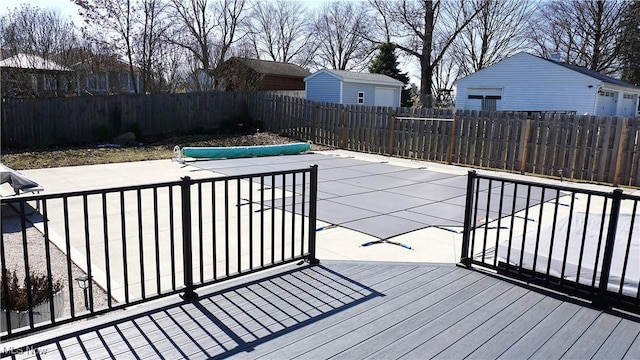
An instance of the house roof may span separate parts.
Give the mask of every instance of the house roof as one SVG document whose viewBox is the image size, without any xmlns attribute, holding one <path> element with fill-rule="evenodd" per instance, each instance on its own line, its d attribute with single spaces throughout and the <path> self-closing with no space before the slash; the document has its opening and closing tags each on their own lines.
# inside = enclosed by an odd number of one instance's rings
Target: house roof
<svg viewBox="0 0 640 360">
<path fill-rule="evenodd" d="M 10 68 L 29 69 L 51 71 L 73 71 L 69 68 L 64 66 L 50 60 L 47 60 L 39 56 L 35 55 L 21 53 L 16 55 L 0 61 L 0 68 Z"/>
<path fill-rule="evenodd" d="M 348 82 L 355 82 L 372 83 L 389 85 L 398 86 L 403 86 L 403 83 L 386 75 L 373 73 L 365 73 L 348 71 L 344 70 L 326 69 L 322 69 L 304 79 L 306 81 L 322 73 L 327 73 L 341 80 Z"/>
<path fill-rule="evenodd" d="M 303 78 L 311 74 L 309 71 L 297 65 L 290 63 L 271 61 L 255 59 L 235 57 L 232 57 L 224 63 L 236 62 L 235 61 L 243 63 L 258 73 L 268 75 L 272 75 Z"/>
<path fill-rule="evenodd" d="M 640 87 L 625 81 L 608 76 L 602 74 L 596 71 L 583 67 L 571 64 L 536 56 L 544 60 L 552 63 L 591 77 L 606 83 L 612 84 L 620 86 L 633 88 L 640 89 Z"/>
<path fill-rule="evenodd" d="M 77 58 L 82 59 L 70 66 L 77 71 L 110 71 L 128 73 L 130 70 L 128 63 L 119 59 L 115 55 L 93 54 L 87 51 L 78 50 L 75 54 Z M 133 66 L 134 72 L 140 72 L 142 69 L 135 65 Z"/>
</svg>

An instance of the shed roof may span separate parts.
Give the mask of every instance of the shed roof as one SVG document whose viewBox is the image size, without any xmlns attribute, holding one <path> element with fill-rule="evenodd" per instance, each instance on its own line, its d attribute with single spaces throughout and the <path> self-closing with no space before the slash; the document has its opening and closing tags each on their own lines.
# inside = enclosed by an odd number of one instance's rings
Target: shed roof
<svg viewBox="0 0 640 360">
<path fill-rule="evenodd" d="M 399 86 L 403 86 L 403 83 L 386 75 L 374 73 L 365 73 L 348 71 L 344 70 L 326 69 L 322 69 L 304 79 L 306 81 L 322 73 L 327 73 L 341 80 L 348 82 L 353 82 L 374 83 L 388 85 Z"/>
<path fill-rule="evenodd" d="M 61 65 L 57 63 L 50 60 L 47 60 L 39 56 L 35 55 L 21 53 L 16 55 L 0 61 L 0 68 L 11 68 L 28 69 L 52 71 L 73 71 L 69 68 Z"/>
</svg>

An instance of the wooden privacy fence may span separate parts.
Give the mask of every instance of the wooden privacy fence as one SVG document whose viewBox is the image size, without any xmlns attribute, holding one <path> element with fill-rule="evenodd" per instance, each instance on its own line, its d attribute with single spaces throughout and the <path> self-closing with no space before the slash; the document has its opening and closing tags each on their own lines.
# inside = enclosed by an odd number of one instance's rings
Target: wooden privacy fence
<svg viewBox="0 0 640 360">
<path fill-rule="evenodd" d="M 588 181 L 640 187 L 640 122 L 637 118 L 625 119 L 617 117 L 535 114 L 499 112 L 479 112 L 363 106 L 314 102 L 303 99 L 265 93 L 226 93 L 161 94 L 125 96 L 86 97 L 62 99 L 4 99 L 2 105 L 2 147 L 7 148 L 57 144 L 61 138 L 76 142 L 95 141 L 97 133 L 102 131 L 113 137 L 135 123 L 143 135 L 152 135 L 192 131 L 198 129 L 219 129 L 228 119 L 257 120 L 262 129 L 336 148 L 422 160 Z"/>
<path fill-rule="evenodd" d="M 219 129 L 224 121 L 246 113 L 246 93 L 219 93 L 160 94 L 61 98 L 25 99 L 2 99 L 2 148 L 15 147 L 43 146 L 73 143 L 82 143 L 108 140 L 126 131 L 137 130 L 143 135 L 155 135 L 179 132 L 187 132 L 199 129 Z"/>
<path fill-rule="evenodd" d="M 265 97 L 258 108 L 251 107 L 252 115 L 261 119 L 266 129 L 318 144 L 350 150 L 422 160 L 509 171 L 628 186 L 640 186 L 640 122 L 638 118 L 626 119 L 618 117 L 536 114 L 529 116 L 525 113 L 461 111 L 455 113 L 450 110 L 375 107 L 312 102 L 302 99 L 275 96 Z"/>
</svg>

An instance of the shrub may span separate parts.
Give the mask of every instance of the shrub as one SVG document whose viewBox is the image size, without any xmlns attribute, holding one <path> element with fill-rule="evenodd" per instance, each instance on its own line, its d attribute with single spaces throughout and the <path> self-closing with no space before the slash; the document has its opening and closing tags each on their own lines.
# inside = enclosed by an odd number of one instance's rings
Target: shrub
<svg viewBox="0 0 640 360">
<path fill-rule="evenodd" d="M 27 279 L 25 278 L 22 285 L 19 284 L 18 277 L 15 271 L 6 270 L 0 280 L 0 293 L 4 298 L 5 292 L 4 286 L 6 282 L 8 288 L 9 298 L 8 296 L 9 310 L 25 311 L 29 310 L 29 306 L 26 288 L 27 286 Z M 49 289 L 50 281 L 47 275 L 32 272 L 29 278 L 33 305 L 37 305 L 42 303 L 50 298 L 50 294 Z M 64 284 L 59 280 L 52 280 L 51 285 L 53 295 L 62 289 Z M 5 298 L 0 303 L 0 308 L 4 310 L 7 306 Z"/>
</svg>

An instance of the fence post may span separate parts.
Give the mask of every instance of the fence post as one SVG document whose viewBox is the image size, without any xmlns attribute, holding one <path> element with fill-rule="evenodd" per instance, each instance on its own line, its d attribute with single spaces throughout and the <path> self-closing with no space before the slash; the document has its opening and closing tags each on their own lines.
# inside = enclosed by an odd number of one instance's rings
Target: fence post
<svg viewBox="0 0 640 360">
<path fill-rule="evenodd" d="M 387 153 L 389 156 L 393 156 L 393 148 L 394 140 L 395 126 L 397 119 L 396 115 L 397 114 L 393 113 L 390 121 L 389 132 L 389 140 L 387 149 Z"/>
<path fill-rule="evenodd" d="M 319 261 L 316 256 L 316 232 L 317 226 L 316 222 L 317 218 L 317 193 L 318 171 L 318 165 L 312 165 L 311 168 L 310 180 L 309 209 L 309 252 L 310 252 L 308 260 L 311 265 L 319 264 Z"/>
<path fill-rule="evenodd" d="M 622 157 L 628 130 L 628 119 L 624 118 L 618 128 L 616 132 L 617 147 L 616 150 L 617 150 L 614 169 L 612 182 L 614 186 L 618 186 L 620 181 L 620 173 L 622 166 Z"/>
<path fill-rule="evenodd" d="M 314 102 L 313 104 L 312 113 L 312 137 L 311 141 L 315 144 L 317 144 L 317 133 L 318 113 L 318 103 Z"/>
<path fill-rule="evenodd" d="M 606 240 L 602 262 L 602 267 L 600 272 L 599 289 L 593 305 L 603 308 L 608 306 L 607 295 L 607 289 L 611 266 L 616 234 L 621 202 L 623 193 L 622 189 L 615 189 L 612 194 L 612 204 L 610 214 Z"/>
<path fill-rule="evenodd" d="M 520 156 L 521 156 L 520 161 L 520 173 L 524 175 L 526 168 L 526 160 L 528 156 L 529 148 L 529 140 L 531 129 L 531 119 L 527 118 L 524 122 L 521 130 L 521 134 L 519 150 Z"/>
<path fill-rule="evenodd" d="M 284 126 L 284 117 L 282 113 L 282 105 L 281 96 L 277 95 L 275 98 L 275 112 L 276 120 L 279 124 L 279 128 L 277 132 L 278 133 L 285 133 Z"/>
<path fill-rule="evenodd" d="M 347 137 L 347 127 L 346 129 L 347 123 L 348 111 L 346 106 L 344 106 L 343 109 L 342 113 L 341 132 L 341 139 L 340 148 L 342 149 L 346 149 Z"/>
<path fill-rule="evenodd" d="M 451 125 L 452 123 L 451 132 L 449 146 L 448 160 L 448 164 L 452 164 L 454 148 L 455 148 L 456 138 L 455 134 L 456 130 L 456 112 L 454 111 L 452 116 L 452 120 Z"/>
<path fill-rule="evenodd" d="M 193 279 L 192 248 L 191 229 L 191 179 L 189 176 L 181 177 L 182 218 L 183 250 L 184 281 L 185 285 L 185 291 L 181 296 L 183 300 L 188 301 L 196 298 L 199 296 L 194 292 Z"/>
<path fill-rule="evenodd" d="M 474 193 L 474 187 L 477 176 L 476 171 L 472 170 L 468 172 L 465 206 L 464 225 L 461 252 L 461 263 L 468 268 L 470 268 L 472 259 L 469 253 L 470 237 L 472 229 L 471 223 L 474 204 L 473 205 Z"/>
</svg>

